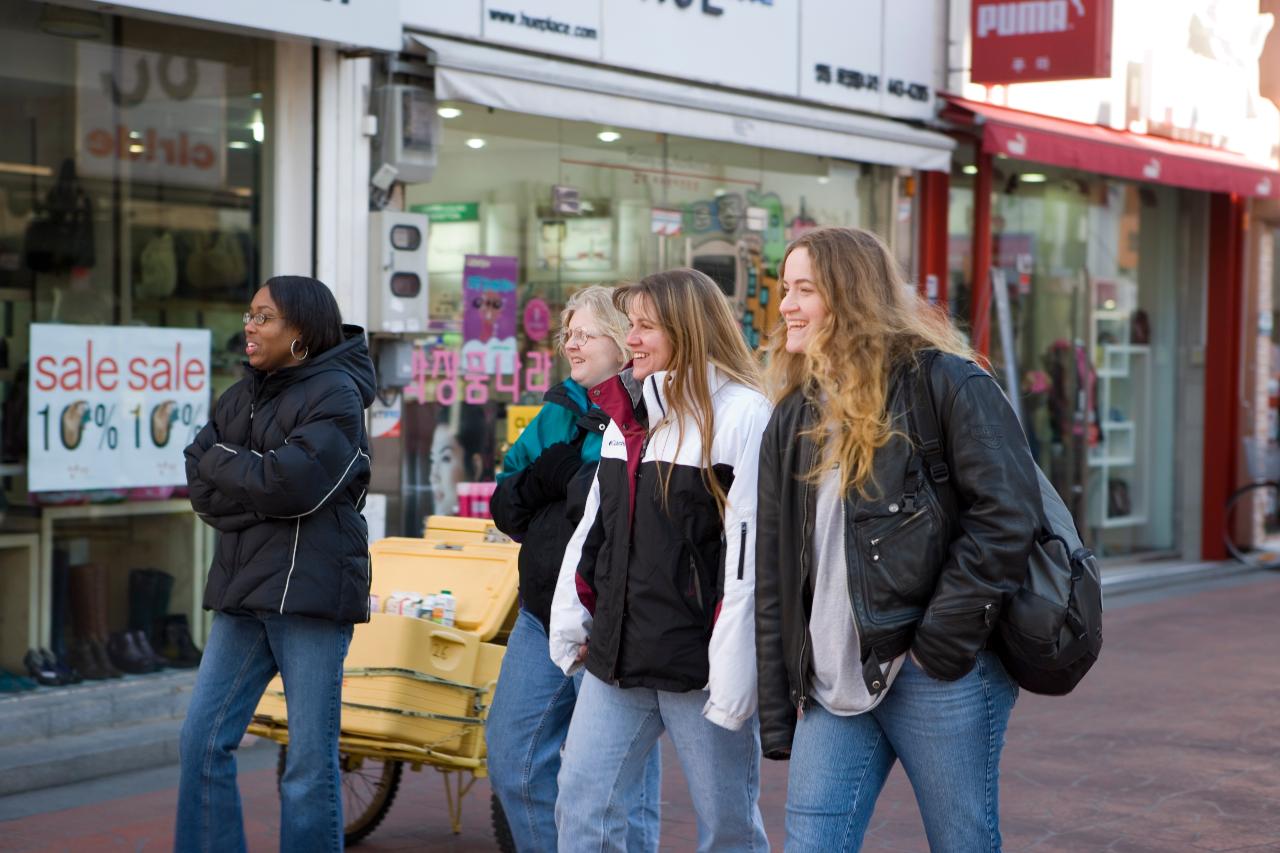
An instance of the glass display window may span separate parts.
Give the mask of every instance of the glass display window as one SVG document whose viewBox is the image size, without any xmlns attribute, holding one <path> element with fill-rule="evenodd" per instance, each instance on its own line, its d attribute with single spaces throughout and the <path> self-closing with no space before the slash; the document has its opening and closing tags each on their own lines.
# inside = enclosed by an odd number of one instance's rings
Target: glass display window
<svg viewBox="0 0 1280 853">
<path fill-rule="evenodd" d="M 429 334 L 417 342 L 415 380 L 405 392 L 405 411 L 421 406 L 423 434 L 404 442 L 404 452 L 414 457 L 403 493 L 423 497 L 405 513 L 411 530 L 434 494 L 452 504 L 440 472 L 432 476 L 429 448 L 440 425 L 467 450 L 450 453 L 451 467 L 461 457 L 467 469 L 454 476 L 489 479 L 506 446 L 507 405 L 539 405 L 545 390 L 569 374 L 553 340 L 562 307 L 573 291 L 590 284 L 617 284 L 666 268 L 689 265 L 711 275 L 733 303 L 749 345 L 761 348 L 778 320 L 777 268 L 788 241 L 813 228 L 829 225 L 866 227 L 884 235 L 907 270 L 911 270 L 915 212 L 910 183 L 897 169 L 651 132 L 510 113 L 465 103 L 444 104 L 438 167 L 431 181 L 406 187 L 405 208 L 429 215 Z M 490 334 L 487 348 L 475 339 Z"/>
<path fill-rule="evenodd" d="M 1090 176 L 1002 158 L 995 160 L 991 232 L 991 309 L 988 317 L 970 318 L 974 297 L 972 270 L 973 169 L 962 158 L 952 186 L 949 255 L 951 308 L 961 326 L 988 324 L 992 370 L 1015 401 L 1034 456 L 1067 502 L 1092 548 L 1106 556 L 1173 550 L 1178 434 L 1157 425 L 1177 423 L 1177 349 L 1181 280 L 1167 247 L 1176 239 L 1179 196 L 1176 190 Z"/>
<path fill-rule="evenodd" d="M 31 602 L 19 654 L 36 641 L 61 654 L 70 639 L 86 640 L 86 626 L 69 600 L 93 587 L 96 634 L 155 626 L 129 592 L 141 577 L 168 578 L 157 618 L 173 615 L 200 641 L 204 622 L 196 618 L 211 537 L 183 497 L 181 449 L 199 429 L 216 394 L 240 378 L 244 347 L 241 317 L 262 277 L 265 146 L 269 144 L 274 42 L 25 0 L 0 3 L 0 388 L 3 396 L 0 522 L 12 562 L 33 537 L 40 555 L 30 579 L 14 571 L 0 578 L 0 599 Z M 40 382 L 30 383 L 33 323 L 61 338 L 88 342 L 97 335 L 119 343 L 123 366 L 134 345 L 153 344 L 160 327 L 187 347 L 167 368 L 150 361 L 145 406 L 137 395 L 124 402 L 123 384 L 63 379 L 57 389 L 83 397 L 68 406 L 41 398 Z M 37 466 L 29 454 L 28 418 L 43 407 L 53 422 L 61 409 L 62 473 L 84 486 L 31 493 Z M 121 448 L 144 446 L 164 458 L 165 483 L 106 487 L 107 471 L 122 471 Z M 177 375 L 199 378 L 199 402 L 188 405 L 162 399 L 181 386 Z M 78 354 L 76 376 L 113 377 L 92 349 Z M 4 633 L 0 657 L 11 664 L 18 639 Z M 207 367 L 203 350 L 206 333 L 212 343 Z"/>
</svg>

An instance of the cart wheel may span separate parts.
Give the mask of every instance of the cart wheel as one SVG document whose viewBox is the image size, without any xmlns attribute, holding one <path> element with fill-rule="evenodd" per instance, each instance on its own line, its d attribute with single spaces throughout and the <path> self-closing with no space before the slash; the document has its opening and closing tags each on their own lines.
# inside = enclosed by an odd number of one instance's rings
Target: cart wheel
<svg viewBox="0 0 1280 853">
<path fill-rule="evenodd" d="M 503 853 L 516 853 L 516 846 L 504 811 L 496 793 L 491 793 L 491 818 L 493 833 L 499 849 Z"/>
<path fill-rule="evenodd" d="M 343 753 L 339 755 L 343 798 L 344 829 L 345 845 L 353 846 L 373 832 L 383 819 L 395 798 L 401 779 L 403 768 L 402 762 L 353 756 Z M 288 747 L 281 745 L 277 768 L 277 781 L 279 786 L 284 774 Z"/>
</svg>

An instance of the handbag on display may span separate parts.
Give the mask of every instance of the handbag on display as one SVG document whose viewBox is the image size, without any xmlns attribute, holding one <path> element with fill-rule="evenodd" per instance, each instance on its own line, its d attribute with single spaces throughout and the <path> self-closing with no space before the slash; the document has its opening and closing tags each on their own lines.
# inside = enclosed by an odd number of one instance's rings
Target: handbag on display
<svg viewBox="0 0 1280 853">
<path fill-rule="evenodd" d="M 187 278 L 192 288 L 201 292 L 231 289 L 243 284 L 247 270 L 243 250 L 235 234 L 226 231 L 218 233 L 211 243 L 207 234 L 196 237 L 196 246 L 187 260 L 186 267 Z"/>
<path fill-rule="evenodd" d="M 57 181 L 46 196 L 35 217 L 29 222 L 24 235 L 24 255 L 27 266 L 35 272 L 64 272 L 76 267 L 85 268 L 93 267 L 96 261 L 93 204 L 89 196 L 80 185 L 75 173 L 74 161 L 66 158 L 61 165 Z"/>
<path fill-rule="evenodd" d="M 177 281 L 177 264 L 172 233 L 165 232 L 152 237 L 147 242 L 140 253 L 140 274 L 136 289 L 138 297 L 151 299 L 167 297 L 175 292 Z"/>
</svg>

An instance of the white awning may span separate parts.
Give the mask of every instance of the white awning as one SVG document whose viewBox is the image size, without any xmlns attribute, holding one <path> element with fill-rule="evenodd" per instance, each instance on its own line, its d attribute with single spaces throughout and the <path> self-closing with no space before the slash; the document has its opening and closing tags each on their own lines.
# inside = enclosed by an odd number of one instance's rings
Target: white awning
<svg viewBox="0 0 1280 853">
<path fill-rule="evenodd" d="M 849 160 L 924 170 L 949 171 L 954 143 L 949 137 L 887 119 L 679 83 L 636 74 L 412 33 L 411 38 L 427 49 L 435 70 L 436 95 L 442 100 L 458 100 L 495 108 L 561 119 L 646 130 Z"/>
</svg>

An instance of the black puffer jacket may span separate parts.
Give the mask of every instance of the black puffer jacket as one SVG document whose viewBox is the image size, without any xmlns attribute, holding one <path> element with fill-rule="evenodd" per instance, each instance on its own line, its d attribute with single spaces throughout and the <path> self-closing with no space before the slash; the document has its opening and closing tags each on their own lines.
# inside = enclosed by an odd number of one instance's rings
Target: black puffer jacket
<svg viewBox="0 0 1280 853">
<path fill-rule="evenodd" d="M 246 366 L 246 377 L 223 393 L 215 408 L 213 418 L 184 452 L 192 505 L 204 520 L 221 532 L 205 589 L 204 608 L 226 612 L 274 612 L 322 618 L 344 623 L 368 622 L 369 565 L 366 523 L 361 513 L 371 471 L 363 415 L 374 396 L 375 378 L 362 328 L 344 325 L 345 342 L 302 364 L 268 374 Z"/>
<path fill-rule="evenodd" d="M 930 377 L 956 506 L 943 506 L 907 437 L 915 376 L 903 369 L 891 387 L 888 405 L 898 434 L 876 453 L 873 469 L 874 498 L 862 500 L 856 492 L 845 496 L 845 548 L 850 604 L 859 632 L 864 680 L 872 696 L 884 689 L 880 665 L 911 649 L 928 675 L 950 681 L 967 674 L 987 640 L 1004 601 L 1019 588 L 1037 527 L 1038 477 L 1020 425 L 996 381 L 975 363 L 945 353 L 936 358 Z M 813 544 L 817 488 L 802 477 L 814 461 L 815 445 L 801 434 L 817 419 L 813 404 L 798 390 L 777 405 L 762 440 L 759 480 L 756 605 L 756 641 L 762 748 L 767 758 L 788 756 L 799 709 L 808 704 L 813 666 L 807 618 L 812 606 Z"/>
</svg>

